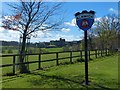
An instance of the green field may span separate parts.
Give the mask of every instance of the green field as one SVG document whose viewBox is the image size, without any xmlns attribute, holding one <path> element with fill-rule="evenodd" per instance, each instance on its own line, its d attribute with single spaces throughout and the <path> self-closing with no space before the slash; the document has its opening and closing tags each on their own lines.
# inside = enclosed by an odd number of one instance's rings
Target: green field
<svg viewBox="0 0 120 90">
<path fill-rule="evenodd" d="M 30 49 L 28 50 L 33 52 L 31 53 L 38 53 L 41 48 L 42 53 L 43 52 L 58 52 L 63 51 L 63 47 L 55 48 L 42 48 L 32 47 L 27 48 Z M 18 53 L 19 47 L 17 46 L 0 46 L 1 49 L 2 47 L 2 54 L 17 54 Z M 9 51 L 10 51 L 10 52 L 9 53 Z"/>
<path fill-rule="evenodd" d="M 21 74 L 13 76 L 3 76 L 2 80 L 3 78 L 2 84 L 3 88 L 99 88 L 103 90 L 104 89 L 114 88 L 118 88 L 118 56 L 116 53 L 115 55 L 104 57 L 98 58 L 90 61 L 89 64 L 89 77 L 90 85 L 87 87 L 83 85 L 84 77 L 84 62 L 82 63 L 77 63 L 65 65 L 56 66 L 49 68 L 45 68 L 44 70 L 40 70 L 32 71 L 31 73 L 27 74 Z"/>
<path fill-rule="evenodd" d="M 45 60 L 56 59 L 56 54 L 57 53 L 53 54 L 45 54 L 41 55 L 41 60 L 44 61 Z M 55 61 L 43 62 L 41 63 L 41 67 L 44 68 L 54 66 L 56 66 L 56 60 Z M 13 64 L 13 57 L 3 57 L 2 59 L 2 63 L 3 65 L 8 64 Z M 13 72 L 13 67 L 11 66 L 7 67 L 3 67 L 2 69 L 2 73 L 3 75 L 8 74 Z M 28 56 L 28 62 L 34 61 L 38 61 L 38 55 L 32 55 Z M 29 69 L 30 71 L 38 69 L 38 63 L 31 63 L 33 64 L 29 64 Z M 70 52 L 65 52 L 67 53 L 59 53 L 59 56 L 58 54 L 59 58 L 71 57 L 70 56 Z M 59 64 L 70 63 L 70 59 L 61 59 L 63 60 L 59 60 Z M 74 52 L 73 51 L 72 56 L 80 56 L 80 52 Z M 75 62 L 80 59 L 82 58 L 80 57 L 75 57 L 77 58 L 73 58 L 72 61 Z M 18 60 L 18 56 L 17 55 L 15 59 L 16 64 Z M 95 57 L 95 55 L 91 55 L 90 58 L 94 59 Z M 91 51 L 91 54 L 95 53 L 95 51 Z M 84 52 L 82 52 L 82 55 L 84 55 Z M 85 58 L 83 57 L 82 57 L 83 59 Z M 16 68 L 17 70 L 17 65 Z M 99 57 L 101 57 L 100 55 Z"/>
</svg>

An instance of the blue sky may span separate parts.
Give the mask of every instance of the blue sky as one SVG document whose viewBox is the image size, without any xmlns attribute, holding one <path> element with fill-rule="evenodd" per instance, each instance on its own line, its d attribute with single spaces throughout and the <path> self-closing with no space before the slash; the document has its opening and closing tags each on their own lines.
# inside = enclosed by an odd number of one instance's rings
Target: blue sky
<svg viewBox="0 0 120 90">
<path fill-rule="evenodd" d="M 83 10 L 94 10 L 96 13 L 96 18 L 98 18 L 98 19 L 108 14 L 113 13 L 117 13 L 118 11 L 118 3 L 116 2 L 64 2 L 62 9 L 62 10 L 66 12 L 62 14 L 65 14 L 65 22 L 64 20 L 63 25 L 67 26 L 67 28 L 63 28 L 61 31 L 51 32 L 41 33 L 43 32 L 38 32 L 38 37 L 34 38 L 32 36 L 31 41 L 32 42 L 47 42 L 51 40 L 58 40 L 59 38 L 63 38 L 67 41 L 79 40 L 83 38 L 83 31 L 78 28 L 74 23 L 75 18 L 74 15 L 75 13 L 79 11 L 80 13 Z M 0 34 L 0 40 L 14 41 L 18 41 L 19 39 L 19 35 L 21 35 L 17 32 L 5 30 L 1 29 Z M 1 13 L 9 12 L 8 9 L 9 7 L 6 6 L 5 3 L 2 3 L 2 10 L 3 12 Z"/>
</svg>

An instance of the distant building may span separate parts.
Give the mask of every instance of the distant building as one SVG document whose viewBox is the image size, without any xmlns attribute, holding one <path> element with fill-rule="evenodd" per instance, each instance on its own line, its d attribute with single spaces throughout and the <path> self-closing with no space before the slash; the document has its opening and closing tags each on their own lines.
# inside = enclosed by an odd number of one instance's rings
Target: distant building
<svg viewBox="0 0 120 90">
<path fill-rule="evenodd" d="M 65 39 L 59 38 L 61 39 L 57 40 L 53 41 L 54 40 L 50 41 L 51 46 L 52 45 L 55 45 L 57 47 L 61 47 L 65 46 Z"/>
<path fill-rule="evenodd" d="M 61 38 L 58 40 L 52 41 L 54 40 L 50 41 L 50 45 L 55 45 L 57 47 L 69 46 L 76 45 L 80 45 L 81 41 L 64 41 L 66 40 Z"/>
<path fill-rule="evenodd" d="M 69 41 L 68 43 L 68 41 L 64 44 L 67 45 L 71 46 L 76 45 L 80 45 L 81 41 Z"/>
<path fill-rule="evenodd" d="M 80 45 L 81 41 L 64 41 L 66 40 L 61 38 L 58 40 L 52 40 L 49 42 L 44 42 L 34 43 L 30 43 L 29 47 L 30 46 L 32 47 L 45 48 L 54 48 L 58 47 L 71 46 Z"/>
</svg>

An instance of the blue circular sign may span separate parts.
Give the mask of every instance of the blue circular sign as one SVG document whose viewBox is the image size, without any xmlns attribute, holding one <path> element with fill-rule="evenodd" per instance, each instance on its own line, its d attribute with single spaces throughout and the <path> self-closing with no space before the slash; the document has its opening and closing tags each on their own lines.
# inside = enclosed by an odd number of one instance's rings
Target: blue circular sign
<svg viewBox="0 0 120 90">
<path fill-rule="evenodd" d="M 93 11 L 88 12 L 86 11 L 82 11 L 82 13 L 78 12 L 75 14 L 76 20 L 76 22 L 79 28 L 85 31 L 91 28 L 94 22 L 94 18 L 95 12 Z"/>
<path fill-rule="evenodd" d="M 94 22 L 94 19 L 91 19 L 88 18 L 84 19 L 80 19 L 76 21 L 79 28 L 83 30 L 87 30 L 91 28 Z"/>
</svg>

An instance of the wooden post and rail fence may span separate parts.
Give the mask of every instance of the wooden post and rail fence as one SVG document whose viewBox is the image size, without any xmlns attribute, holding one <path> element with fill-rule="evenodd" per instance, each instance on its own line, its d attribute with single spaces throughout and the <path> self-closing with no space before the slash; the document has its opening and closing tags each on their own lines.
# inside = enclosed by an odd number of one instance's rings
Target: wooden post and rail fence
<svg viewBox="0 0 120 90">
<path fill-rule="evenodd" d="M 56 65 L 59 65 L 59 60 L 68 59 L 70 63 L 73 63 L 73 58 L 76 58 L 83 59 L 84 54 L 84 50 L 80 50 L 76 51 L 71 51 L 57 52 L 43 53 L 28 54 L 23 54 L 26 56 L 37 55 L 38 56 L 38 60 L 30 61 L 28 59 L 28 62 L 21 63 L 17 62 L 16 57 L 19 57 L 21 55 L 19 54 L 5 55 L 0 55 L 0 57 L 4 58 L 5 57 L 13 57 L 13 63 L 11 64 L 4 64 L 0 65 L 0 69 L 1 68 L 12 66 L 12 73 L 15 74 L 17 70 L 16 71 L 16 66 L 20 65 L 21 64 L 27 64 L 38 63 L 38 68 L 36 69 L 41 69 L 42 67 L 41 68 L 41 63 L 45 62 L 56 61 Z M 104 56 L 110 55 L 110 53 L 108 49 L 104 50 L 94 50 L 88 51 L 88 58 L 90 61 L 92 55 L 93 56 L 96 58 Z M 48 54 L 55 54 L 56 56 L 56 58 L 52 59 L 42 60 L 41 56 L 43 55 L 47 55 Z M 69 57 L 59 57 L 59 53 L 60 55 L 62 53 L 69 53 Z M 79 54 L 75 56 L 73 54 L 76 52 L 80 53 Z M 4 61 L 4 59 L 1 60 Z"/>
</svg>

